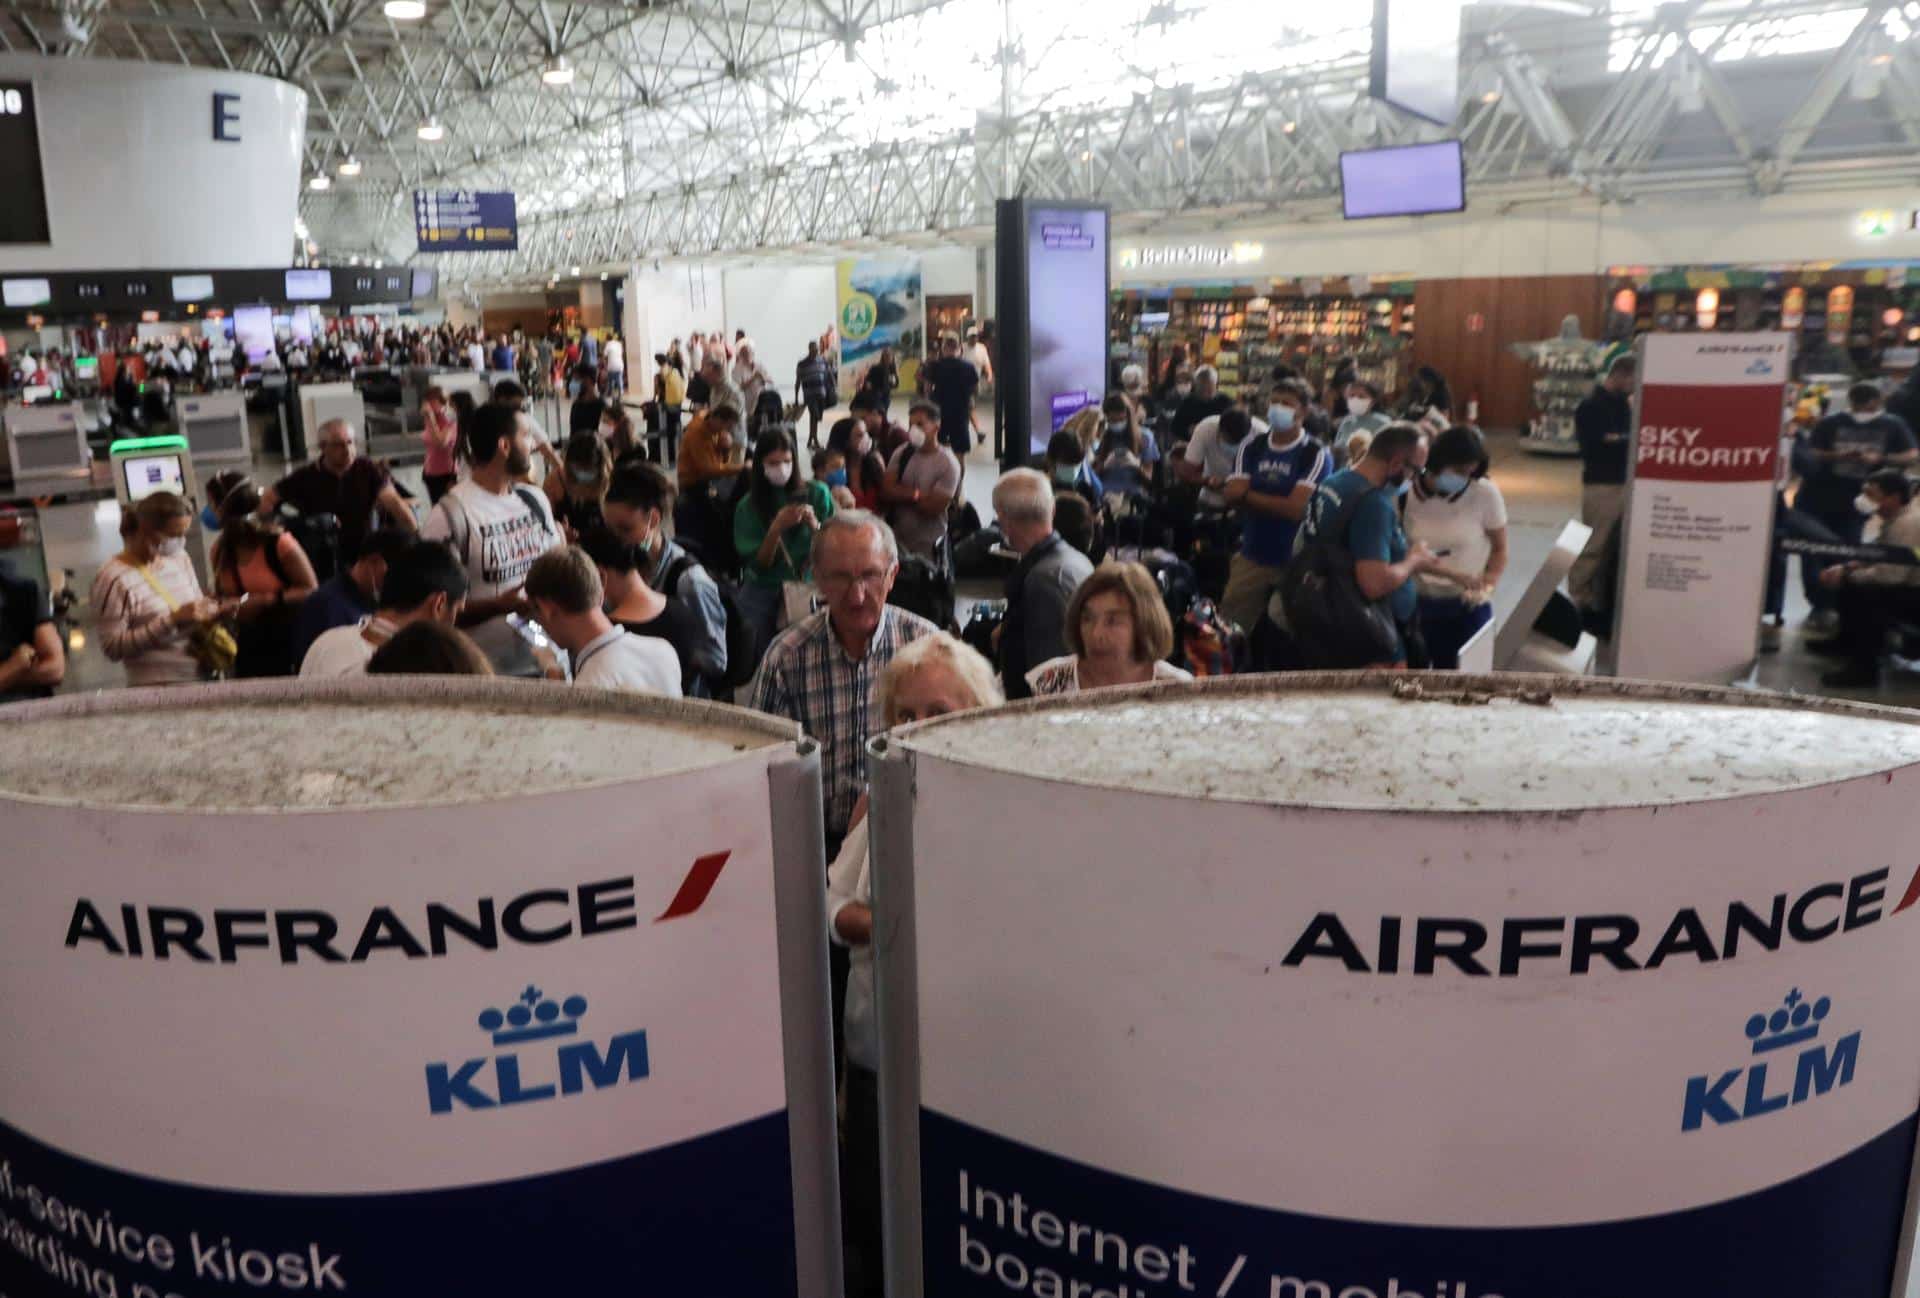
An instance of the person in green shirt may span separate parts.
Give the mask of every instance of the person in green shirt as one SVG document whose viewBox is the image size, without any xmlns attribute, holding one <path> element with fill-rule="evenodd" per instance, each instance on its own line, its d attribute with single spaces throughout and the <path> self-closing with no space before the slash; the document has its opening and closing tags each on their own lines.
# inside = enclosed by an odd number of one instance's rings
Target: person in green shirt
<svg viewBox="0 0 1920 1298">
<path fill-rule="evenodd" d="M 758 645 L 771 643 L 785 606 L 783 592 L 786 584 L 810 581 L 812 537 L 836 510 L 827 485 L 798 477 L 794 438 L 782 428 L 764 432 L 755 443 L 748 490 L 738 503 L 734 517 L 734 544 L 743 566 L 743 583 L 736 595 L 744 613 L 755 629 Z"/>
</svg>

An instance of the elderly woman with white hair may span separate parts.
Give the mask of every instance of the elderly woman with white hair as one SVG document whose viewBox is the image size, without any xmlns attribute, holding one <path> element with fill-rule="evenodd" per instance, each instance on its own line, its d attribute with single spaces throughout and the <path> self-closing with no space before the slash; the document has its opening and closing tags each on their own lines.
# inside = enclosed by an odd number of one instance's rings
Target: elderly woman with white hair
<svg viewBox="0 0 1920 1298">
<path fill-rule="evenodd" d="M 863 797 L 855 813 L 855 821 L 829 873 L 827 914 L 833 943 L 853 950 L 844 1006 L 846 1049 L 846 1159 L 843 1177 L 846 1186 L 851 1270 L 846 1291 L 850 1296 L 881 1293 L 881 1249 L 878 1060 L 872 952 L 873 916 L 866 801 Z M 910 643 L 896 654 L 879 679 L 874 707 L 883 729 L 954 713 L 998 705 L 1004 701 L 993 668 L 977 651 L 950 635 L 940 631 Z"/>
</svg>

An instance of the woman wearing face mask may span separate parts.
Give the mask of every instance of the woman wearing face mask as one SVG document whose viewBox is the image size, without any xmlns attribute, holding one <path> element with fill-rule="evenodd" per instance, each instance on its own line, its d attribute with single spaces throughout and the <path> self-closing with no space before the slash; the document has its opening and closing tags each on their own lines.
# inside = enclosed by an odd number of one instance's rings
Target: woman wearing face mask
<svg viewBox="0 0 1920 1298">
<path fill-rule="evenodd" d="M 560 525 L 568 541 L 573 542 L 603 522 L 602 508 L 611 476 L 613 457 L 610 445 L 595 434 L 577 434 L 567 441 L 561 472 L 549 474 L 543 483 L 556 523 Z"/>
<path fill-rule="evenodd" d="M 748 490 L 734 511 L 733 542 L 742 563 L 744 580 L 737 596 L 745 614 L 755 627 L 758 645 L 768 645 L 780 622 L 785 584 L 809 581 L 813 534 L 836 510 L 825 485 L 803 480 L 798 476 L 793 438 L 783 429 L 763 433 L 755 445 Z"/>
<path fill-rule="evenodd" d="M 1413 480 L 1412 491 L 1403 498 L 1403 524 L 1410 542 L 1423 543 L 1435 554 L 1438 564 L 1416 576 L 1420 622 L 1434 669 L 1457 670 L 1461 646 L 1492 619 L 1491 596 L 1508 562 L 1507 510 L 1501 492 L 1488 475 L 1489 461 L 1483 438 L 1475 428 L 1456 425 L 1432 441 L 1426 472 Z"/>
<path fill-rule="evenodd" d="M 1371 383 L 1354 379 L 1345 388 L 1347 414 L 1336 429 L 1333 447 L 1337 461 L 1343 465 L 1357 462 L 1362 456 L 1349 454 L 1349 445 L 1355 433 L 1364 433 L 1369 437 L 1391 422 L 1390 417 L 1384 412 L 1379 392 Z"/>
<path fill-rule="evenodd" d="M 1064 638 L 1070 654 L 1043 663 L 1026 674 L 1035 697 L 1154 682 L 1192 680 L 1191 674 L 1165 660 L 1174 648 L 1174 633 L 1160 590 L 1148 570 L 1138 563 L 1105 563 L 1081 584 L 1070 600 L 1064 616 Z"/>
<path fill-rule="evenodd" d="M 827 912 L 832 943 L 852 951 L 843 1004 L 847 1060 L 844 1168 L 850 1265 L 846 1292 L 850 1295 L 881 1294 L 881 1184 L 874 967 L 871 948 L 875 917 L 869 866 L 869 826 L 865 797 L 855 807 L 852 826 L 829 871 Z M 999 706 L 1004 700 L 993 668 L 978 652 L 945 632 L 934 632 L 901 648 L 879 676 L 874 708 L 886 729 L 973 709 Z"/>
<path fill-rule="evenodd" d="M 856 416 L 852 421 L 846 443 L 846 458 L 847 486 L 858 508 L 872 512 L 880 512 L 885 506 L 882 491 L 886 475 L 886 461 L 875 446 L 873 437 L 864 419 Z"/>
<path fill-rule="evenodd" d="M 192 515 L 184 499 L 174 493 L 158 492 L 144 498 L 122 517 L 123 550 L 102 567 L 91 589 L 91 605 L 100 642 L 108 658 L 124 665 L 130 686 L 158 686 L 198 682 L 207 675 L 192 650 L 192 636 L 221 618 L 224 606 L 204 596 L 185 546 Z"/>
<path fill-rule="evenodd" d="M 230 675 L 240 679 L 293 675 L 299 666 L 291 657 L 294 618 L 300 606 L 319 586 L 314 570 L 298 539 L 272 519 L 258 516 L 262 493 L 254 483 L 242 476 L 222 483 L 220 512 L 221 529 L 210 558 L 217 594 L 235 602 L 235 629 L 239 653 Z"/>
<path fill-rule="evenodd" d="M 1113 392 L 1104 400 L 1101 411 L 1103 421 L 1095 453 L 1095 468 L 1107 493 L 1131 494 L 1146 492 L 1151 482 L 1154 467 L 1162 459 L 1155 439 L 1142 428 L 1135 408 L 1125 395 Z"/>
</svg>

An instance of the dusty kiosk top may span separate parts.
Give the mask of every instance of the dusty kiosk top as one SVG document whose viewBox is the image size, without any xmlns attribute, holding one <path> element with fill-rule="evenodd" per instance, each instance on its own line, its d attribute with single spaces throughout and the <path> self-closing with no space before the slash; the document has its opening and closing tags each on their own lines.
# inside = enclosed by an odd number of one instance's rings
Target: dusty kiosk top
<svg viewBox="0 0 1920 1298">
<path fill-rule="evenodd" d="M 266 811 L 445 805 L 640 780 L 718 764 L 747 751 L 797 741 L 797 726 L 737 709 L 519 681 L 413 677 L 324 684 L 280 682 L 117 692 L 0 709 L 0 804 L 12 797 L 92 807 Z"/>
<path fill-rule="evenodd" d="M 1089 694 L 944 719 L 899 732 L 893 740 L 906 750 L 1047 779 L 1195 798 L 1358 809 L 1442 812 L 1566 810 L 1704 801 L 1829 783 L 1920 763 L 1920 714 L 1709 688 L 1544 677 L 1423 675 L 1392 676 L 1298 675 Z"/>
</svg>

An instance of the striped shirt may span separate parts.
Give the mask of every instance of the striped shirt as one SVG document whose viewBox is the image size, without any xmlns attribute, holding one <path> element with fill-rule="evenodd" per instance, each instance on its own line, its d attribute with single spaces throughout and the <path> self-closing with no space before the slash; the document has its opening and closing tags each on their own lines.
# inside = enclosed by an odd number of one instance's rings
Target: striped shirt
<svg viewBox="0 0 1920 1298">
<path fill-rule="evenodd" d="M 108 658 L 124 665 L 130 687 L 196 683 L 204 676 L 189 647 L 190 632 L 171 623 L 172 609 L 201 599 L 203 594 L 190 558 L 181 554 L 154 558 L 148 569 L 167 594 L 163 597 L 141 574 L 141 570 L 116 556 L 101 567 L 91 590 L 91 603 L 98 638 Z"/>
<path fill-rule="evenodd" d="M 902 647 L 938 629 L 923 618 L 890 605 L 886 606 L 864 659 L 852 660 L 832 631 L 827 610 L 817 612 L 778 635 L 768 649 L 752 688 L 751 708 L 796 721 L 821 745 L 825 823 L 827 838 L 836 842 L 846 834 L 855 804 L 866 786 L 866 745 L 873 729 L 872 702 L 879 677 Z"/>
</svg>

